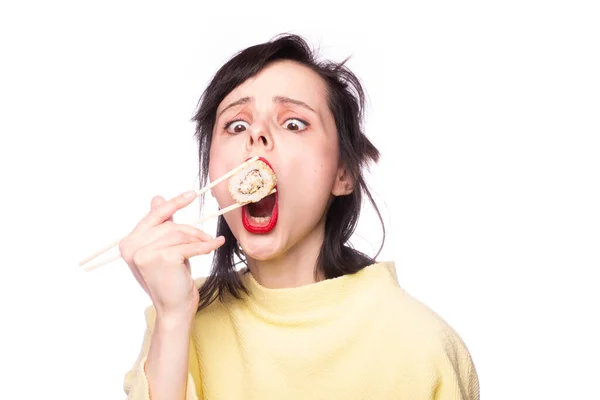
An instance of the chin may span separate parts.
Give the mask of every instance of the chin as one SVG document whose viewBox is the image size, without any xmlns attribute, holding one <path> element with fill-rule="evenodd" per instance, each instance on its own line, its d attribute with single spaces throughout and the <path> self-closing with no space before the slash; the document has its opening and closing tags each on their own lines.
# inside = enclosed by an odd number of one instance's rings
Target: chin
<svg viewBox="0 0 600 400">
<path fill-rule="evenodd" d="M 240 244 L 246 257 L 250 259 L 264 261 L 276 258 L 281 252 L 281 244 L 275 231 L 274 231 L 267 235 L 248 234 L 247 231 L 240 239 Z"/>
</svg>

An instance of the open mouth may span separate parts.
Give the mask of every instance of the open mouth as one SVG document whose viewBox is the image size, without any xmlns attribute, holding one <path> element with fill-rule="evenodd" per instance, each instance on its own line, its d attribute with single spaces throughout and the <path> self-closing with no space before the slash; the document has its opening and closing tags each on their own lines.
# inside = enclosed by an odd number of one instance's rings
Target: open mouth
<svg viewBox="0 0 600 400">
<path fill-rule="evenodd" d="M 276 192 L 263 198 L 259 202 L 250 203 L 242 207 L 242 220 L 244 228 L 251 233 L 262 234 L 270 232 L 276 226 L 278 215 L 278 190 Z M 260 159 L 264 162 L 271 168 L 270 163 L 261 157 Z"/>
<path fill-rule="evenodd" d="M 274 228 L 277 221 L 278 212 L 277 201 L 278 192 L 277 192 L 262 199 L 258 202 L 249 204 L 244 206 L 242 212 L 243 226 L 244 224 L 245 229 L 252 233 L 268 233 Z"/>
</svg>

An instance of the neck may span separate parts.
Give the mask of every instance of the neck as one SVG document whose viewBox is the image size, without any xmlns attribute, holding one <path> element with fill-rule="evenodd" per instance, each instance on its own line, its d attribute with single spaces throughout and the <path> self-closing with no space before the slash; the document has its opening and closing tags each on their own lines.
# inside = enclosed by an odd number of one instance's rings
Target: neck
<svg viewBox="0 0 600 400">
<path fill-rule="evenodd" d="M 262 286 L 269 288 L 290 288 L 302 286 L 314 283 L 323 279 L 320 272 L 315 273 L 317 270 L 317 259 L 323 243 L 324 237 L 324 221 L 317 228 L 291 248 L 275 258 L 267 260 L 262 260 L 248 259 L 248 266 L 255 280 Z"/>
</svg>

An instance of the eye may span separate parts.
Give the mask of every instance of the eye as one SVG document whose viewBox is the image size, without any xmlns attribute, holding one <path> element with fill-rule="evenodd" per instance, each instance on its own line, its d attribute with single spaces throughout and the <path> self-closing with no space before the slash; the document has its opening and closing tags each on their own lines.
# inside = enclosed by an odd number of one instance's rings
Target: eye
<svg viewBox="0 0 600 400">
<path fill-rule="evenodd" d="M 289 130 L 294 131 L 301 131 L 305 129 L 309 126 L 308 122 L 296 118 L 292 118 L 287 120 L 284 122 L 284 127 Z"/>
<path fill-rule="evenodd" d="M 248 129 L 250 125 L 246 122 L 242 120 L 235 120 L 227 123 L 226 122 L 225 128 L 229 133 L 233 134 L 237 134 L 242 132 Z"/>
</svg>

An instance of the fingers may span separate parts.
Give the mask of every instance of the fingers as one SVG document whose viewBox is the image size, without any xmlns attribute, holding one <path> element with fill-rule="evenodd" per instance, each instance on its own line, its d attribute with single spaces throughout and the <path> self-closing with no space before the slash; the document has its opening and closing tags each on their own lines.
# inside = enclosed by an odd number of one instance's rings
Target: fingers
<svg viewBox="0 0 600 400">
<path fill-rule="evenodd" d="M 135 240 L 137 243 L 137 247 L 145 246 L 164 237 L 172 234 L 175 232 L 179 232 L 187 234 L 196 238 L 196 240 L 204 240 L 204 241 L 213 239 L 210 235 L 197 228 L 188 225 L 176 224 L 172 222 L 166 222 L 151 229 L 147 232 L 139 235 Z"/>
<path fill-rule="evenodd" d="M 151 202 L 151 211 L 156 211 L 162 204 L 166 203 L 166 201 L 162 196 L 158 196 L 158 195 L 154 197 Z M 173 217 L 172 216 L 165 220 L 168 221 L 173 221 Z"/>
<path fill-rule="evenodd" d="M 151 201 L 151 211 L 155 211 L 160 205 L 166 202 L 166 200 L 161 196 L 155 196 Z"/>
<path fill-rule="evenodd" d="M 198 242 L 186 244 L 183 244 L 173 247 L 173 250 L 180 254 L 184 259 L 188 259 L 195 256 L 208 254 L 213 251 L 222 246 L 225 242 L 225 238 L 221 236 L 217 238 L 209 241 Z"/>
<path fill-rule="evenodd" d="M 202 240 L 207 241 L 215 239 L 212 236 L 205 232 L 199 229 L 189 225 L 177 225 L 178 229 L 180 229 L 184 232 L 188 233 L 197 237 Z"/>
<path fill-rule="evenodd" d="M 196 191 L 190 191 L 167 201 L 162 196 L 156 196 L 151 200 L 150 211 L 136 226 L 127 237 L 119 243 L 119 248 L 122 258 L 126 261 L 134 276 L 145 292 L 151 296 L 156 291 L 157 279 L 162 281 L 161 274 L 172 266 L 184 266 L 190 273 L 190 266 L 188 258 L 198 255 L 207 254 L 223 245 L 225 240 L 222 236 L 214 240 L 210 235 L 195 227 L 183 224 L 174 224 L 173 219 L 173 214 L 191 203 L 196 197 Z"/>
<path fill-rule="evenodd" d="M 157 195 L 152 201 L 151 210 L 137 225 L 131 233 L 131 235 L 136 235 L 164 222 L 172 219 L 174 213 L 190 204 L 196 197 L 196 191 L 189 191 L 178 196 L 168 201 L 163 201 L 164 199 Z"/>
<path fill-rule="evenodd" d="M 149 243 L 140 247 L 146 250 L 157 250 L 184 244 L 203 242 L 205 241 L 192 234 L 186 232 L 180 231 L 172 231 L 172 232 Z"/>
<path fill-rule="evenodd" d="M 173 222 L 166 222 L 162 224 L 136 236 L 130 236 L 121 242 L 119 246 L 122 258 L 129 264 L 134 262 L 134 255 L 140 248 L 153 249 L 158 249 L 175 245 L 200 241 L 207 241 L 214 240 L 211 236 L 197 228 L 191 226 L 172 223 Z"/>
<path fill-rule="evenodd" d="M 175 232 L 137 250 L 133 255 L 133 263 L 142 269 L 147 270 L 144 266 L 174 265 L 184 263 L 187 259 L 198 255 L 207 254 L 216 249 L 224 244 L 225 240 L 222 236 L 216 239 L 212 239 L 208 241 L 203 241 L 199 240 L 193 236 L 180 232 Z"/>
</svg>

